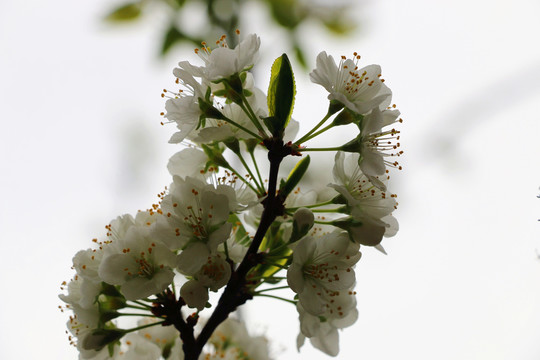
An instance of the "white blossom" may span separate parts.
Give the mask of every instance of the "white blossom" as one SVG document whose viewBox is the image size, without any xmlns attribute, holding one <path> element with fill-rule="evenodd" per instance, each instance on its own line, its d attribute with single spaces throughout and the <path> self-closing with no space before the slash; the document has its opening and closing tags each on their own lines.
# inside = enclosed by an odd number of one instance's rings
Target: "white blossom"
<svg viewBox="0 0 540 360">
<path fill-rule="evenodd" d="M 197 53 L 204 62 L 205 66 L 201 68 L 190 66 L 189 68 L 196 74 L 204 75 L 204 77 L 210 81 L 213 81 L 228 77 L 251 69 L 256 62 L 258 57 L 258 53 L 260 45 L 260 38 L 255 34 L 250 34 L 244 39 L 233 49 L 229 48 L 224 36 L 218 42 L 218 47 L 214 49 L 205 46 Z"/>
<path fill-rule="evenodd" d="M 173 72 L 177 78 L 177 82 L 184 87 L 177 92 L 169 92 L 174 95 L 166 101 L 165 106 L 166 112 L 163 116 L 170 121 L 175 122 L 179 131 L 173 134 L 169 141 L 171 143 L 180 143 L 197 127 L 201 113 L 199 105 L 199 98 L 205 98 L 206 88 L 202 85 L 187 71 L 176 67 Z"/>
<path fill-rule="evenodd" d="M 375 107 L 369 114 L 365 116 L 361 122 L 360 128 L 361 132 L 357 139 L 360 144 L 360 158 L 358 159 L 361 170 L 368 176 L 372 183 L 385 190 L 385 186 L 378 178 L 385 176 L 387 166 L 401 169 L 397 160 L 387 160 L 387 158 L 399 157 L 403 152 L 399 150 L 400 144 L 398 141 L 400 132 L 393 128 L 389 130 L 383 130 L 383 127 L 399 121 L 398 118 L 401 113 L 397 110 L 392 110 L 388 109 L 382 111 Z"/>
<path fill-rule="evenodd" d="M 141 337 L 142 337 L 147 341 L 151 342 L 159 347 L 163 351 L 166 347 L 170 347 L 177 343 L 181 343 L 178 331 L 172 326 L 163 326 L 159 325 L 157 326 L 152 326 L 141 329 L 136 332 Z M 145 317 L 136 322 L 138 326 L 143 326 L 158 322 L 158 319 Z M 183 360 L 178 358 L 171 358 L 177 360 Z"/>
<path fill-rule="evenodd" d="M 73 311 L 74 316 L 78 321 L 86 326 L 91 327 L 97 326 L 99 319 L 99 311 L 97 303 L 95 301 L 101 289 L 101 284 L 97 284 L 96 286 L 84 286 L 84 281 L 81 277 L 77 276 L 67 284 L 67 294 L 60 294 L 59 298 L 66 304 L 65 308 Z M 91 282 L 87 282 L 87 284 L 95 284 Z"/>
<path fill-rule="evenodd" d="M 210 354 L 209 359 L 219 359 L 234 360 L 238 359 L 249 360 L 270 360 L 268 345 L 268 340 L 263 336 L 253 336 L 249 334 L 243 322 L 228 318 L 216 328 L 209 341 L 215 348 L 215 352 Z"/>
<path fill-rule="evenodd" d="M 362 224 L 349 226 L 347 229 L 353 238 L 360 243 L 378 244 L 384 235 L 391 236 L 397 232 L 397 222 L 391 214 L 396 207 L 397 203 L 393 194 L 388 194 L 375 186 L 361 170 L 358 164 L 358 159 L 359 155 L 356 153 L 346 154 L 342 152 L 338 152 L 335 157 L 335 164 L 333 170 L 335 184 L 329 184 L 329 186 L 335 189 L 344 199 L 348 207 L 352 219 Z"/>
<path fill-rule="evenodd" d="M 79 298 L 77 301 L 77 305 L 83 308 L 88 309 L 93 306 L 95 299 L 101 288 L 101 279 L 98 274 L 98 269 L 102 258 L 103 252 L 98 249 L 88 249 L 79 251 L 73 258 L 73 266 L 77 272 L 76 280 L 72 280 L 68 285 L 68 290 L 70 294 L 74 293 L 78 293 Z M 77 290 L 74 290 L 76 286 Z"/>
<path fill-rule="evenodd" d="M 184 178 L 188 176 L 191 177 L 204 179 L 206 176 L 206 163 L 208 159 L 207 155 L 202 151 L 195 148 L 186 148 L 173 155 L 168 161 L 167 168 L 171 176 L 178 176 Z"/>
<path fill-rule="evenodd" d="M 291 118 L 280 139 L 268 136 L 268 107 L 286 105 L 295 93 L 289 81 L 294 79 L 288 71 L 278 73 L 270 102 L 285 100 L 285 104 L 268 104 L 267 95 L 256 86 L 251 70 L 259 56 L 260 38 L 254 34 L 246 36 L 235 48 L 229 48 L 224 35 L 211 47 L 205 43 L 196 52 L 204 63 L 201 67 L 182 60 L 173 71 L 178 88 L 173 91 L 164 90 L 165 110 L 161 115 L 179 129 L 168 141 L 188 146 L 172 156 L 166 166 L 173 179 L 171 186 L 158 194 L 159 202 L 146 211 L 120 216 L 107 225 L 106 239 L 94 239 L 95 247 L 77 252 L 73 259 L 74 279 L 62 284 L 60 299 L 66 304 L 59 309 L 73 312 L 68 323 L 71 344 L 78 348 L 82 360 L 184 360 L 183 340 L 192 357 L 201 351 L 200 360 L 270 360 L 268 341 L 264 336 L 250 334 L 244 324 L 229 317 L 231 311 L 256 295 L 267 296 L 295 303 L 299 314 L 300 332 L 297 338 L 298 349 L 308 338 L 314 347 L 331 356 L 339 354 L 339 331 L 353 324 L 358 318 L 354 288 L 356 280 L 354 268 L 361 257 L 360 245 L 370 245 L 385 253 L 380 243 L 383 237 L 394 236 L 399 225 L 392 214 L 397 205 L 395 195 L 386 192 L 389 167 L 401 168 L 394 158 L 401 155 L 398 131 L 394 127 L 400 114 L 391 104 L 392 94 L 382 78 L 379 64 L 358 68 L 360 56 L 342 57 L 338 64 L 325 51 L 318 54 L 316 67 L 310 74 L 311 81 L 327 89 L 330 106 L 327 116 L 302 138 L 309 139 L 334 126 L 355 124 L 359 130 L 354 139 L 328 148 L 306 149 L 299 142 L 293 143 L 299 129 L 299 122 Z M 289 183 L 279 169 L 280 161 L 289 155 L 301 155 L 302 151 L 341 149 L 336 155 L 332 183 L 325 188 L 327 193 L 286 188 L 292 183 L 305 184 L 292 173 Z M 263 292 L 287 288 L 279 285 L 281 270 L 287 270 L 287 286 L 297 294 L 293 301 Z M 198 313 L 208 306 L 216 310 L 205 325 Z M 271 167 L 257 163 L 258 149 L 264 149 Z M 223 293 L 216 308 L 209 303 L 209 291 Z M 331 124 L 319 129 L 332 114 L 337 114 Z M 225 319 L 216 329 L 214 320 Z M 259 293 L 255 288 L 267 283 Z"/>
<path fill-rule="evenodd" d="M 116 240 L 117 246 L 113 248 L 106 248 L 104 256 L 99 268 L 99 276 L 107 283 L 113 285 L 120 285 L 122 294 L 129 300 L 141 299 L 158 293 L 166 289 L 174 277 L 173 269 L 176 264 L 176 255 L 160 242 L 150 237 L 148 232 L 135 225 L 128 228 L 125 235 Z"/>
<path fill-rule="evenodd" d="M 69 338 L 70 344 L 76 347 L 79 352 L 79 360 L 106 360 L 117 359 L 117 357 L 120 353 L 120 347 L 117 343 L 113 345 L 113 353 L 111 358 L 108 346 L 98 349 L 91 349 L 85 348 L 86 342 L 96 327 L 92 326 L 80 321 L 77 316 L 71 316 L 67 324 L 68 331 L 72 334 Z"/>
<path fill-rule="evenodd" d="M 192 279 L 185 283 L 181 289 L 181 295 L 189 306 L 202 310 L 208 300 L 208 289 L 215 292 L 227 284 L 231 275 L 231 267 L 220 254 L 209 256 L 198 272 L 194 274 Z"/>
<path fill-rule="evenodd" d="M 162 214 L 159 218 L 153 233 L 155 237 L 160 238 L 171 250 L 182 250 L 178 259 L 178 269 L 186 275 L 191 275 L 197 272 L 209 256 L 216 253 L 218 245 L 227 240 L 233 225 L 227 222 L 230 212 L 237 207 L 235 191 L 232 187 L 225 185 L 214 186 L 193 178 L 187 177 L 183 179 L 174 175 L 174 181 L 169 190 L 169 194 L 164 197 L 160 209 Z"/>
<path fill-rule="evenodd" d="M 342 57 L 338 68 L 332 56 L 323 51 L 317 56 L 316 65 L 316 69 L 310 73 L 310 78 L 312 82 L 322 85 L 329 93 L 328 99 L 338 101 L 348 108 L 360 114 L 364 114 L 376 107 L 382 106 L 383 108 L 389 105 L 391 100 L 391 91 L 383 82 L 380 78 L 381 74 L 381 69 L 379 65 L 370 65 L 360 69 L 359 70 L 357 64 L 360 56 L 355 53 L 353 59 L 349 59 Z"/>
<path fill-rule="evenodd" d="M 300 326 L 301 331 L 297 339 L 297 344 L 298 350 L 302 346 L 306 337 L 309 338 L 313 346 L 318 349 L 331 356 L 337 356 L 339 352 L 339 335 L 338 330 L 348 327 L 355 323 L 358 317 L 358 313 L 356 306 L 355 292 L 349 289 L 333 296 L 331 301 L 327 303 L 322 314 L 316 316 L 307 311 L 303 306 L 301 302 L 297 302 L 297 309 L 299 314 Z"/>
<path fill-rule="evenodd" d="M 225 254 L 225 244 L 226 244 L 229 257 L 234 263 L 240 263 L 244 257 L 248 249 L 249 234 L 243 232 L 242 223 L 233 224 L 232 231 L 230 236 L 225 243 L 220 244 L 218 247 L 218 252 L 224 254 Z M 243 234 L 243 237 L 239 234 Z"/>
<path fill-rule="evenodd" d="M 118 355 L 118 360 L 160 360 L 162 351 L 160 347 L 156 344 L 146 339 L 142 336 L 134 333 L 130 333 L 125 336 L 124 341 L 128 349 L 119 356 Z"/>
<path fill-rule="evenodd" d="M 298 242 L 293 251 L 293 260 L 287 272 L 287 281 L 292 290 L 298 294 L 299 303 L 311 314 L 318 315 L 324 313 L 325 309 L 335 296 L 339 295 L 340 291 L 351 288 L 355 281 L 355 275 L 352 268 L 360 258 L 359 245 L 350 241 L 346 233 L 338 230 L 319 237 L 306 236 Z"/>
<path fill-rule="evenodd" d="M 191 279 L 183 285 L 181 289 L 180 294 L 183 299 L 189 307 L 196 308 L 200 311 L 204 308 L 209 299 L 208 289 L 195 279 Z"/>
</svg>

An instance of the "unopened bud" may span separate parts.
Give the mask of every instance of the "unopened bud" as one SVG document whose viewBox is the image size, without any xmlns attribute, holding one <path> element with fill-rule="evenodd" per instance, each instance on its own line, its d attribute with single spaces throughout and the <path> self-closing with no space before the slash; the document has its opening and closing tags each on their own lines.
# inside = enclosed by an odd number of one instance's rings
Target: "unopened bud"
<svg viewBox="0 0 540 360">
<path fill-rule="evenodd" d="M 301 208 L 297 210 L 293 216 L 294 224 L 300 229 L 302 229 L 306 227 L 310 230 L 314 223 L 314 215 L 312 211 L 307 208 Z"/>
<path fill-rule="evenodd" d="M 301 208 L 297 210 L 293 216 L 293 230 L 291 235 L 290 244 L 300 239 L 305 236 L 314 225 L 314 216 L 312 211 L 306 208 Z"/>
</svg>

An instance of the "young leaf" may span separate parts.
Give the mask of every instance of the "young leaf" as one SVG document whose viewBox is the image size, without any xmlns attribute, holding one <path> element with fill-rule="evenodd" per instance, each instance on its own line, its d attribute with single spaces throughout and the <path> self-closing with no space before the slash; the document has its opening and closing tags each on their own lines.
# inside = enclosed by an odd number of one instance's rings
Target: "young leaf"
<svg viewBox="0 0 540 360">
<path fill-rule="evenodd" d="M 279 191 L 281 197 L 285 198 L 291 193 L 300 181 L 303 176 L 307 170 L 310 162 L 310 157 L 306 155 L 306 157 L 299 161 L 290 173 L 286 181 L 281 184 Z"/>
<path fill-rule="evenodd" d="M 140 17 L 141 13 L 141 5 L 137 1 L 133 3 L 128 3 L 121 6 L 117 8 L 110 13 L 106 16 L 105 20 L 113 22 L 120 22 L 131 21 L 135 20 Z"/>
<path fill-rule="evenodd" d="M 172 46 L 179 42 L 186 40 L 186 38 L 184 34 L 178 30 L 176 26 L 172 25 L 167 31 L 165 35 L 165 37 L 163 41 L 161 51 L 161 55 L 165 54 L 169 51 Z"/>
<path fill-rule="evenodd" d="M 290 62 L 286 54 L 276 59 L 271 69 L 271 77 L 269 86 L 267 99 L 269 111 L 269 118 L 265 122 L 274 136 L 282 138 L 284 130 L 288 124 L 292 114 L 296 92 L 294 76 Z"/>
</svg>

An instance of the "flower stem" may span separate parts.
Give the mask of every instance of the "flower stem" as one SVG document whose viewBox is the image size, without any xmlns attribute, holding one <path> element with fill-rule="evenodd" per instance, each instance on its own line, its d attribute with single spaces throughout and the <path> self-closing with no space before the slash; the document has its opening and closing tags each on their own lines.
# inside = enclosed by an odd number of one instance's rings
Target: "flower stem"
<svg viewBox="0 0 540 360">
<path fill-rule="evenodd" d="M 328 201 L 316 204 L 303 206 L 298 207 L 286 208 L 287 211 L 295 211 L 301 208 L 307 208 L 309 209 L 323 206 L 333 204 L 332 200 L 330 200 Z"/>
<path fill-rule="evenodd" d="M 223 241 L 225 255 L 227 260 L 230 260 L 228 249 L 227 241 L 225 241 L 224 243 Z"/>
<path fill-rule="evenodd" d="M 254 295 L 258 296 L 267 297 L 276 299 L 284 301 L 290 303 L 294 305 L 296 305 L 296 301 L 288 299 L 283 298 L 278 296 L 267 294 L 263 294 L 257 293 Z"/>
<path fill-rule="evenodd" d="M 250 281 L 267 280 L 275 280 L 279 281 L 288 279 L 286 277 L 272 276 L 258 276 L 256 277 L 250 277 L 249 279 Z"/>
<path fill-rule="evenodd" d="M 339 147 L 321 148 L 299 148 L 298 150 L 299 152 L 316 151 L 338 151 L 342 150 L 342 147 L 340 145 Z"/>
<path fill-rule="evenodd" d="M 264 194 L 265 191 L 262 182 L 260 185 L 250 168 L 241 154 L 239 151 L 237 155 L 240 161 L 249 174 L 251 178 L 255 184 L 258 189 L 260 193 L 260 194 Z"/>
<path fill-rule="evenodd" d="M 282 286 L 278 287 L 268 288 L 257 291 L 254 295 L 259 295 L 264 292 L 269 291 L 284 289 L 288 289 L 291 288 L 287 285 L 288 286 Z"/>
<path fill-rule="evenodd" d="M 264 129 L 258 120 L 257 117 L 247 99 L 244 94 L 240 94 L 242 101 L 243 102 L 239 105 L 242 109 L 250 119 L 260 132 L 260 133 L 266 137 L 267 137 L 267 135 Z M 262 140 L 259 136 L 258 138 Z"/>
<path fill-rule="evenodd" d="M 310 210 L 314 213 L 339 213 L 341 209 L 341 207 L 337 208 L 329 209 L 316 209 Z"/>
<path fill-rule="evenodd" d="M 327 113 L 321 121 L 307 133 L 295 142 L 294 144 L 299 145 L 306 141 L 310 139 L 310 136 L 324 124 L 333 114 L 333 113 L 330 108 Z"/>
<path fill-rule="evenodd" d="M 334 222 L 328 222 L 315 220 L 314 223 L 324 225 L 334 225 Z"/>
<path fill-rule="evenodd" d="M 311 135 L 303 141 L 305 142 L 312 139 L 316 137 L 333 127 L 335 126 L 332 124 L 331 124 Z"/>
<path fill-rule="evenodd" d="M 118 313 L 122 316 L 139 316 L 146 317 L 159 318 L 154 315 L 150 314 L 132 313 Z"/>
<path fill-rule="evenodd" d="M 129 308 L 141 310 L 148 311 L 152 308 L 148 306 L 149 307 L 144 306 L 146 307 L 135 306 L 133 305 L 127 305 L 125 306 Z"/>
<path fill-rule="evenodd" d="M 249 187 L 250 188 L 257 194 L 261 194 L 259 190 L 254 187 L 253 186 L 253 185 L 242 176 L 233 168 L 229 165 L 227 168 Z M 261 192 L 264 193 L 264 192 L 265 191 Z"/>
<path fill-rule="evenodd" d="M 134 300 L 135 301 L 131 301 L 141 306 L 147 308 L 145 309 L 150 309 L 151 307 L 151 306 L 141 302 L 142 301 Z"/>
<path fill-rule="evenodd" d="M 260 171 L 257 162 L 255 158 L 253 150 L 252 152 L 251 150 L 250 155 L 251 159 L 255 167 L 256 172 L 261 185 L 265 184 L 260 173 Z M 264 186 L 263 187 L 264 189 Z"/>
<path fill-rule="evenodd" d="M 163 321 L 157 322 L 148 324 L 141 326 L 130 329 L 123 330 L 127 333 L 140 330 L 146 328 L 158 325 L 160 325 L 166 322 L 165 320 Z"/>
<path fill-rule="evenodd" d="M 225 121 L 231 124 L 232 125 L 237 127 L 255 138 L 261 141 L 263 140 L 262 137 L 257 134 L 254 133 L 248 129 L 234 121 L 224 115 L 223 116 Z"/>
</svg>

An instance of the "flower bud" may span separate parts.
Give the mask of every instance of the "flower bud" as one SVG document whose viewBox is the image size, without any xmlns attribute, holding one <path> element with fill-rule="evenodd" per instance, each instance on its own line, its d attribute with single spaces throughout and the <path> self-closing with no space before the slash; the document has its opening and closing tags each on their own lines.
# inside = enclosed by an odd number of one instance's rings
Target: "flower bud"
<svg viewBox="0 0 540 360">
<path fill-rule="evenodd" d="M 300 229 L 302 229 L 306 228 L 309 230 L 313 226 L 314 222 L 314 215 L 312 211 L 306 208 L 301 208 L 297 210 L 293 216 L 294 224 Z"/>
<path fill-rule="evenodd" d="M 299 208 L 293 216 L 293 230 L 291 236 L 290 243 L 294 242 L 300 239 L 307 234 L 314 224 L 314 216 L 311 210 L 304 208 Z"/>
</svg>

